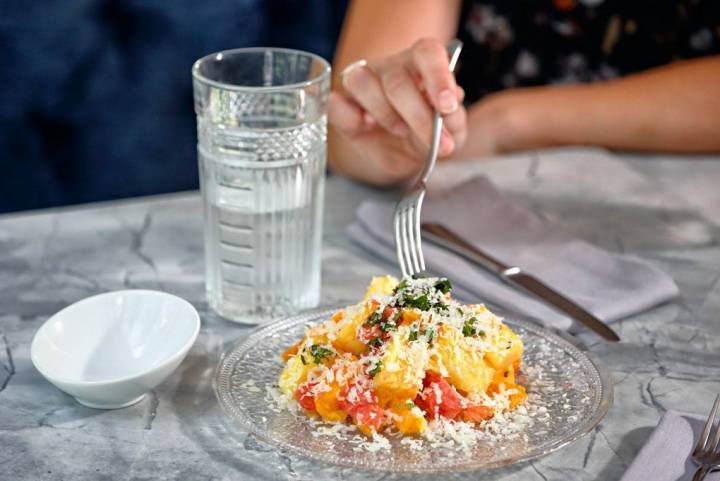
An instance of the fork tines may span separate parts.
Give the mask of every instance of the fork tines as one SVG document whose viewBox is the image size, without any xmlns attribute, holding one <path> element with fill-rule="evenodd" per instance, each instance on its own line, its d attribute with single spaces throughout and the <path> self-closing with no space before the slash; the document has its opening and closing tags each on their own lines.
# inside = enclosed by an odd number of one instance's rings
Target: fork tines
<svg viewBox="0 0 720 481">
<path fill-rule="evenodd" d="M 422 186 L 402 199 L 396 210 L 394 218 L 395 241 L 398 260 L 403 277 L 407 277 L 425 271 L 425 263 L 421 243 L 420 217 L 422 205 L 426 189 Z"/>
<path fill-rule="evenodd" d="M 720 395 L 718 395 L 715 400 L 713 407 L 710 413 L 702 433 L 697 442 L 693 451 L 692 456 L 695 458 L 703 458 L 714 453 L 717 449 L 720 442 L 720 425 L 716 428 L 711 442 L 708 442 L 713 428 L 714 422 L 718 409 L 720 406 Z"/>
</svg>

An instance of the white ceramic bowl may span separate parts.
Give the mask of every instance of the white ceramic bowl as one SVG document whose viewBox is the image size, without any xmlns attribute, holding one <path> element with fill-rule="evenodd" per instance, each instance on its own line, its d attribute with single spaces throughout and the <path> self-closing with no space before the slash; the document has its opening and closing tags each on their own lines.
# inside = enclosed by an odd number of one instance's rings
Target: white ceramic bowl
<svg viewBox="0 0 720 481">
<path fill-rule="evenodd" d="M 198 336 L 200 325 L 199 315 L 192 305 L 179 297 L 162 292 L 146 290 L 124 290 L 96 295 L 77 302 L 63 309 L 46 321 L 36 334 L 31 345 L 31 359 L 38 371 L 55 386 L 73 396 L 80 403 L 93 408 L 110 409 L 125 407 L 140 401 L 147 391 L 161 383 L 182 361 Z"/>
</svg>

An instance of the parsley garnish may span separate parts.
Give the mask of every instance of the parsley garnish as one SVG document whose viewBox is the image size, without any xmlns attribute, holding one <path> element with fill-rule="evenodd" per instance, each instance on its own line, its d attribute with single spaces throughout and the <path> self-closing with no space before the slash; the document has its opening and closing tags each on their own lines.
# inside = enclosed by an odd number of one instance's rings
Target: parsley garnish
<svg viewBox="0 0 720 481">
<path fill-rule="evenodd" d="M 382 315 L 379 311 L 375 311 L 369 315 L 367 319 L 366 324 L 368 326 L 373 326 L 379 323 L 382 319 Z"/>
<path fill-rule="evenodd" d="M 476 317 L 471 317 L 470 319 L 466 320 L 462 328 L 462 332 L 465 337 L 475 336 L 477 334 L 477 330 L 474 324 L 478 321 Z"/>
<path fill-rule="evenodd" d="M 310 348 L 310 352 L 313 357 L 314 362 L 317 364 L 321 364 L 324 359 L 334 355 L 333 351 L 316 344 L 313 344 Z"/>
<path fill-rule="evenodd" d="M 303 365 L 307 365 L 307 362 L 304 356 L 304 355 L 301 354 L 300 357 L 301 361 Z"/>
<path fill-rule="evenodd" d="M 415 405 L 416 404 L 412 401 L 408 401 L 405 406 L 408 409 L 412 409 Z"/>
<path fill-rule="evenodd" d="M 392 330 L 397 329 L 397 326 L 394 320 L 389 320 L 380 324 L 380 329 L 383 331 L 388 331 Z"/>
<path fill-rule="evenodd" d="M 446 294 L 450 292 L 452 288 L 452 285 L 450 281 L 446 278 L 442 278 L 437 282 L 435 283 L 434 287 L 438 290 L 439 290 L 444 294 Z"/>
<path fill-rule="evenodd" d="M 371 377 L 373 377 L 379 373 L 381 371 L 382 367 L 382 361 L 378 361 L 378 363 L 372 368 L 374 369 L 369 370 L 368 373 Z"/>
<path fill-rule="evenodd" d="M 432 305 L 432 308 L 440 310 L 446 311 L 450 308 L 449 307 L 448 305 L 441 302 L 439 302 Z"/>
<path fill-rule="evenodd" d="M 405 279 L 401 280 L 395 288 L 394 287 L 393 293 L 396 294 L 401 291 L 407 287 L 407 281 L 408 280 Z"/>
<path fill-rule="evenodd" d="M 382 344 L 382 340 L 380 336 L 376 336 L 367 343 L 368 346 L 374 347 L 378 347 Z"/>
<path fill-rule="evenodd" d="M 409 336 L 408 338 L 410 342 L 415 341 L 417 341 L 419 332 L 417 327 L 413 327 L 410 331 Z"/>
<path fill-rule="evenodd" d="M 432 342 L 435 337 L 435 333 L 436 335 L 435 329 L 432 327 L 431 327 L 427 329 L 425 335 L 428 343 L 432 343 Z"/>
<path fill-rule="evenodd" d="M 410 298 L 404 297 L 403 300 L 405 306 L 410 307 L 414 307 L 419 309 L 423 311 L 428 311 L 432 307 L 427 295 L 428 294 L 424 294 L 420 296 L 415 298 Z"/>
</svg>

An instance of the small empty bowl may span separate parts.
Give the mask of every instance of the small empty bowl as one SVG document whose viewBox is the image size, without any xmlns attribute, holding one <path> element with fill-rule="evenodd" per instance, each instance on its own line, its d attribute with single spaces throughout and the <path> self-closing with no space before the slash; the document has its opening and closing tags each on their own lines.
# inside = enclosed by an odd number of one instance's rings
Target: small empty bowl
<svg viewBox="0 0 720 481">
<path fill-rule="evenodd" d="M 198 336 L 200 325 L 199 315 L 190 303 L 176 296 L 161 292 L 148 290 L 123 290 L 96 295 L 77 302 L 61 310 L 46 321 L 36 333 L 31 346 L 31 359 L 36 368 L 47 380 L 82 404 L 92 408 L 112 409 L 125 407 L 141 401 L 146 392 L 165 380 L 183 360 Z"/>
</svg>

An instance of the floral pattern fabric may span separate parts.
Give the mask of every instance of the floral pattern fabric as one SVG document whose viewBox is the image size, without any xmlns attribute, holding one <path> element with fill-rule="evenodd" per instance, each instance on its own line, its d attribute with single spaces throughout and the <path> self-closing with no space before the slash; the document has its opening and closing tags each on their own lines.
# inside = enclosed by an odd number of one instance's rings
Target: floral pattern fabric
<svg viewBox="0 0 720 481">
<path fill-rule="evenodd" d="M 466 90 L 468 100 L 472 102 L 491 92 L 507 88 L 551 84 L 601 81 L 663 65 L 679 59 L 700 57 L 720 53 L 720 0 L 495 0 L 465 2 L 459 28 L 459 37 L 466 42 L 457 78 Z"/>
</svg>

